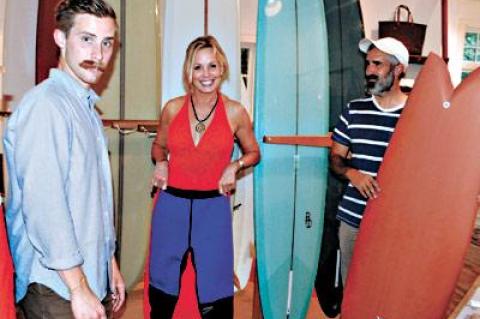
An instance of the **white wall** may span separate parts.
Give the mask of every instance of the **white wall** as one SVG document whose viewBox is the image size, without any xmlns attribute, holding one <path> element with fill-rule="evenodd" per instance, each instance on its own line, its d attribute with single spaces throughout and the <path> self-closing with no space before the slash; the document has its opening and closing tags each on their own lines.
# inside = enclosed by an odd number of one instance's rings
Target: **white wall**
<svg viewBox="0 0 480 319">
<path fill-rule="evenodd" d="M 441 56 L 443 54 L 442 49 L 442 11 L 441 0 L 360 0 L 360 4 L 362 12 L 365 30 L 365 37 L 378 38 L 378 21 L 392 21 L 396 7 L 401 4 L 407 5 L 410 9 L 412 13 L 414 21 L 418 23 L 427 24 L 427 30 L 422 55 L 426 56 L 430 52 L 434 52 Z M 258 0 L 240 0 L 241 37 L 243 42 L 255 43 L 256 35 L 256 24 Z M 414 79 L 422 66 L 411 64 L 408 70 L 406 79 Z M 461 1 L 474 1 L 476 0 L 451 0 L 450 3 Z M 404 85 L 410 86 L 412 82 L 404 82 Z M 472 19 L 475 19 L 475 13 L 471 13 Z M 475 1 L 480 5 L 480 1 Z M 263 11 L 263 8 L 258 9 Z"/>
<path fill-rule="evenodd" d="M 442 11 L 441 0 L 360 0 L 360 4 L 362 12 L 365 30 L 365 36 L 371 38 L 378 38 L 378 21 L 389 21 L 393 20 L 394 13 L 397 6 L 401 4 L 407 5 L 410 9 L 413 16 L 414 22 L 428 25 L 422 55 L 426 56 L 430 52 L 434 52 L 441 56 L 443 54 L 442 49 Z M 256 7 L 258 4 L 258 0 L 241 0 L 240 4 L 241 20 L 241 32 L 242 40 L 249 39 L 249 42 L 253 43 L 255 39 L 256 29 Z M 422 66 L 411 64 L 408 70 L 406 79 L 414 79 Z M 474 0 L 452 0 L 449 2 L 468 1 L 476 1 Z M 475 19 L 475 13 L 471 13 L 473 19 Z M 412 85 L 405 82 L 404 85 Z M 477 1 L 480 5 L 480 1 L 476 0 Z M 263 11 L 263 8 L 258 9 Z"/>
<path fill-rule="evenodd" d="M 258 0 L 240 0 L 240 25 L 241 41 L 248 43 L 255 43 L 256 41 L 257 10 L 258 4 Z"/>
<path fill-rule="evenodd" d="M 422 55 L 427 55 L 432 51 L 442 56 L 441 17 L 441 0 L 360 0 L 365 28 L 365 35 L 368 37 L 378 38 L 378 21 L 387 21 L 393 19 L 395 8 L 401 4 L 407 5 L 410 9 L 414 18 L 414 22 L 418 23 L 427 24 L 427 28 L 426 37 L 423 49 Z"/>
<path fill-rule="evenodd" d="M 0 108 L 4 108 L 3 94 L 4 62 L 4 30 L 5 26 L 6 8 L 6 0 L 0 0 Z M 0 117 L 0 138 L 2 137 L 3 127 L 4 127 L 5 119 Z M 0 143 L 0 153 L 3 154 L 3 143 Z M 2 167 L 4 173 L 6 168 Z M 3 184 L 7 186 L 7 183 Z"/>
<path fill-rule="evenodd" d="M 13 101 L 9 103 L 10 108 L 15 106 L 26 91 L 35 85 L 35 59 L 36 37 L 36 27 L 38 4 L 38 0 L 9 0 L 6 6 L 6 17 L 4 45 L 5 72 L 4 76 L 3 91 L 4 94 L 13 96 Z"/>
<path fill-rule="evenodd" d="M 14 99 L 10 105 L 15 105 L 26 90 L 33 86 L 35 65 L 34 55 L 35 49 L 35 30 L 36 26 L 37 0 L 0 0 L 7 1 L 5 36 L 5 66 L 6 72 L 4 76 L 4 94 L 13 95 Z M 360 0 L 364 18 L 365 34 L 369 37 L 376 37 L 378 33 L 378 21 L 391 19 L 396 6 L 400 4 L 406 4 L 412 11 L 416 22 L 428 25 L 423 55 L 427 55 L 431 51 L 441 54 L 441 0 Z M 455 61 L 462 57 L 456 52 L 463 42 L 462 36 L 458 37 L 458 32 L 463 30 L 466 25 L 479 25 L 480 1 L 476 0 L 450 0 L 449 5 L 449 49 L 452 72 L 457 74 L 459 69 L 454 67 Z M 256 33 L 256 16 L 258 0 L 240 0 L 241 22 L 241 37 L 243 42 L 255 43 Z"/>
<path fill-rule="evenodd" d="M 403 4 L 407 5 L 413 13 L 414 21 L 428 25 L 424 47 L 423 54 L 427 55 L 430 50 L 442 55 L 441 38 L 441 0 L 360 0 L 364 22 L 366 36 L 376 38 L 378 35 L 378 21 L 391 20 L 393 16 L 396 6 Z M 241 24 L 241 33 L 242 39 L 247 39 L 254 40 L 256 32 L 256 15 L 258 0 L 240 0 Z M 463 1 L 467 0 L 453 0 L 449 2 Z M 475 16 L 474 12 L 471 16 Z"/>
<path fill-rule="evenodd" d="M 0 101 L 2 100 L 3 94 L 3 79 L 4 59 L 3 61 L 4 53 L 4 34 L 6 7 L 6 0 L 0 0 Z"/>
<path fill-rule="evenodd" d="M 449 58 L 450 56 L 449 68 L 452 75 L 452 80 L 454 84 L 458 84 L 461 79 L 461 75 L 463 55 L 464 35 L 465 31 L 469 28 L 475 28 L 480 29 L 480 21 L 479 17 L 480 13 L 480 1 L 476 0 L 457 0 L 455 1 L 450 1 L 449 6 Z"/>
</svg>

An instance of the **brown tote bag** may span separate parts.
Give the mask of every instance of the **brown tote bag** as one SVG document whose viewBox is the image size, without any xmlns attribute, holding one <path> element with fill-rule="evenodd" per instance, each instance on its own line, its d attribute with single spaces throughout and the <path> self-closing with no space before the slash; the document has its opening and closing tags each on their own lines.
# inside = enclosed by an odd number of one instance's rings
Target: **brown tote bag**
<svg viewBox="0 0 480 319">
<path fill-rule="evenodd" d="M 427 26 L 424 24 L 413 23 L 413 17 L 409 8 L 405 5 L 398 5 L 395 11 L 394 21 L 379 21 L 379 38 L 386 37 L 392 37 L 401 41 L 407 48 L 411 55 L 421 55 Z M 406 9 L 408 16 L 406 21 L 400 21 L 401 11 Z"/>
</svg>

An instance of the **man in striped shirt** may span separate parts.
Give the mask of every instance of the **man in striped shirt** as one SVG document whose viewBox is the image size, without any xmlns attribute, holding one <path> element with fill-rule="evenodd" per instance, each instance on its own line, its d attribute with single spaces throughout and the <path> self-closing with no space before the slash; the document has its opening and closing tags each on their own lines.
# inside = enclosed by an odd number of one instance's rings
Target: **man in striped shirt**
<svg viewBox="0 0 480 319">
<path fill-rule="evenodd" d="M 409 54 L 405 46 L 399 41 L 393 38 L 387 37 L 375 41 L 368 39 L 364 39 L 359 42 L 359 49 L 366 54 L 366 89 L 370 97 L 351 101 L 343 111 L 335 128 L 332 137 L 333 143 L 330 155 L 330 166 L 335 173 L 349 181 L 338 208 L 337 217 L 340 221 L 339 237 L 342 262 L 341 267 L 342 278 L 345 283 L 354 245 L 367 201 L 377 197 L 381 187 L 376 180 L 378 170 L 398 119 L 408 97 L 400 90 L 400 80 L 404 75 L 408 66 Z"/>
</svg>

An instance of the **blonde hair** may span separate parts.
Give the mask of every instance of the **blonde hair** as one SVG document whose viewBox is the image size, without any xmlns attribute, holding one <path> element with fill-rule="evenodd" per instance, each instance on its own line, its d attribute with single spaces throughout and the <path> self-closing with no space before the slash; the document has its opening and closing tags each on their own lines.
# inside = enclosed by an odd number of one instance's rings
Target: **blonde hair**
<svg viewBox="0 0 480 319">
<path fill-rule="evenodd" d="M 192 88 L 192 80 L 193 64 L 197 53 L 202 49 L 208 48 L 212 48 L 217 60 L 222 68 L 223 72 L 221 78 L 221 82 L 229 78 L 229 67 L 227 59 L 225 53 L 216 39 L 216 38 L 210 35 L 202 36 L 195 39 L 188 45 L 183 66 L 183 84 L 187 92 L 190 92 Z"/>
</svg>

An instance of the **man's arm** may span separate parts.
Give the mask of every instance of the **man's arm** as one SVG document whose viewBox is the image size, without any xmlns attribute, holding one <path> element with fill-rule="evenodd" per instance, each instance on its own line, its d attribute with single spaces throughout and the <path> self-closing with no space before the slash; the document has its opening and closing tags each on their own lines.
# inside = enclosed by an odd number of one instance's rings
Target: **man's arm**
<svg viewBox="0 0 480 319">
<path fill-rule="evenodd" d="M 115 257 L 112 257 L 112 279 L 113 301 L 113 311 L 116 312 L 121 308 L 124 303 L 125 299 L 125 289 L 126 291 L 124 280 L 122 275 L 121 274 L 117 263 Z"/>
<path fill-rule="evenodd" d="M 58 271 L 59 275 L 67 286 L 70 292 L 72 312 L 75 318 L 86 318 L 107 319 L 105 309 L 99 300 L 90 289 L 88 282 L 81 268 L 77 266 L 71 269 L 67 270 Z"/>
<path fill-rule="evenodd" d="M 347 159 L 349 148 L 344 145 L 334 141 L 331 148 L 330 153 L 330 166 L 333 171 L 338 175 L 344 178 L 349 180 L 351 183 L 364 197 L 369 199 L 377 197 L 380 190 L 380 188 L 376 180 L 372 176 L 363 173 L 358 170 L 347 165 Z"/>
<path fill-rule="evenodd" d="M 14 153 L 15 169 L 17 174 L 22 197 L 21 202 L 26 233 L 30 242 L 40 256 L 40 261 L 45 268 L 57 270 L 66 270 L 83 264 L 83 260 L 77 240 L 68 202 L 67 185 L 69 179 L 70 153 L 69 141 L 71 136 L 70 125 L 64 110 L 59 106 L 54 105 L 59 102 L 52 99 L 44 99 L 34 102 L 30 105 L 22 105 L 16 118 L 16 137 Z"/>
</svg>

